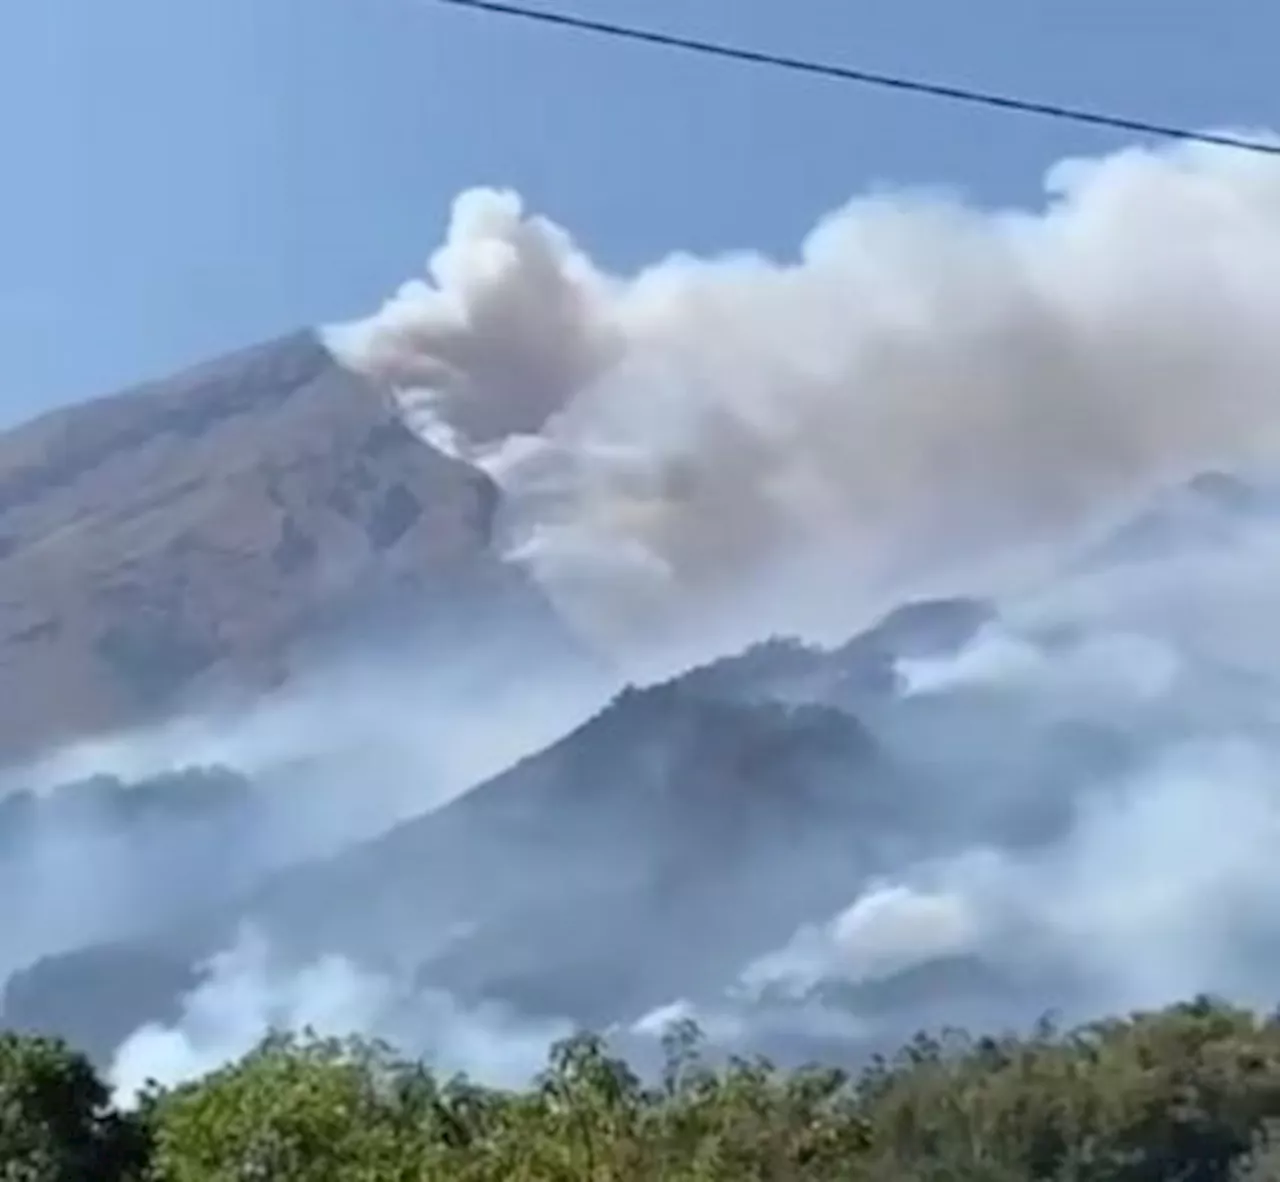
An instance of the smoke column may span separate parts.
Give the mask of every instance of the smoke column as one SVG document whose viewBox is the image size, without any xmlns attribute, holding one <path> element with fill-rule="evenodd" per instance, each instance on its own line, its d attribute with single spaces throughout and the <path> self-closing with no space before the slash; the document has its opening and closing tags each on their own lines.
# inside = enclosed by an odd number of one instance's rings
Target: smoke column
<svg viewBox="0 0 1280 1182">
<path fill-rule="evenodd" d="M 462 194 L 426 277 L 408 283 L 371 318 L 326 329 L 326 342 L 344 363 L 394 390 L 423 437 L 486 468 L 506 492 L 501 538 L 509 558 L 527 565 L 578 629 L 622 659 L 668 651 L 699 657 L 773 631 L 827 638 L 848 631 L 872 605 L 931 580 L 960 580 L 1022 548 L 1069 539 L 1156 487 L 1213 466 L 1235 468 L 1274 459 L 1280 420 L 1275 413 L 1280 364 L 1280 163 L 1270 158 L 1191 144 L 1060 163 L 1048 173 L 1042 210 L 988 210 L 929 193 L 862 196 L 817 224 L 790 262 L 748 254 L 707 260 L 676 255 L 630 277 L 605 273 L 558 226 L 526 212 L 517 194 L 483 189 Z"/>
</svg>

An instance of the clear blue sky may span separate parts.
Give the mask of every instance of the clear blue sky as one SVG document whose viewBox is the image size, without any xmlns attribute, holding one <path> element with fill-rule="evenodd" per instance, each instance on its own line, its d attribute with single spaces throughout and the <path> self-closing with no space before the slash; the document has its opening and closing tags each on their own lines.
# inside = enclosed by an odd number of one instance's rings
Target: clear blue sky
<svg viewBox="0 0 1280 1182">
<path fill-rule="evenodd" d="M 870 183 L 943 182 L 996 201 L 1032 198 L 1045 166 L 1063 154 L 1115 146 L 1115 136 L 633 46 L 622 46 L 431 6 L 430 0 L 2 0 L 0 29 L 0 422 L 59 402 L 92 395 L 294 327 L 363 311 L 419 266 L 436 241 L 452 194 L 477 182 L 515 186 L 613 265 L 630 266 L 675 248 L 789 250 L 815 217 Z M 1274 54 L 1280 11 L 1263 0 L 561 0 L 564 9 L 853 64 L 1201 125 L 1280 125 Z"/>
</svg>

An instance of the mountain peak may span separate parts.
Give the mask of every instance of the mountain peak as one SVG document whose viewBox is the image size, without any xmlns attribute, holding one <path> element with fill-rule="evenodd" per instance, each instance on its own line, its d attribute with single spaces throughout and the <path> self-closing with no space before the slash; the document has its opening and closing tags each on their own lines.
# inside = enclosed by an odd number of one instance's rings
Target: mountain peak
<svg viewBox="0 0 1280 1182">
<path fill-rule="evenodd" d="M 487 549 L 497 492 L 482 473 L 430 449 L 411 433 L 379 389 L 337 364 L 315 334 L 303 331 L 94 402 L 53 411 L 0 436 L 0 755 L 12 759 L 72 736 L 128 726 L 170 710 L 185 697 L 228 687 L 260 692 L 290 676 L 299 654 L 394 608 L 398 622 L 480 599 L 535 594 Z"/>
</svg>

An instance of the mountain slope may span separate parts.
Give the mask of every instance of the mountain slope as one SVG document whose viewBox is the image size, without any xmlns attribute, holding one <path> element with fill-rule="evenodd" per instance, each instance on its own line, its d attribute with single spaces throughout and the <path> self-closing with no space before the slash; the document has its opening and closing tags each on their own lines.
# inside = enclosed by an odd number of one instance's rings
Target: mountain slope
<svg viewBox="0 0 1280 1182">
<path fill-rule="evenodd" d="M 927 829 L 928 778 L 901 775 L 889 753 L 850 710 L 890 703 L 895 691 L 886 663 L 904 650 L 951 648 L 983 614 L 979 605 L 956 601 L 909 608 L 834 653 L 775 643 L 648 689 L 625 691 L 602 712 L 560 740 L 434 812 L 401 824 L 383 836 L 270 878 L 235 906 L 155 932 L 137 943 L 139 973 L 165 963 L 175 972 L 231 944 L 245 919 L 266 935 L 280 961 L 300 965 L 336 952 L 472 1002 L 495 1001 L 528 1015 L 601 1023 L 644 1011 L 684 992 L 714 990 L 726 971 L 787 940 L 797 924 L 840 907 L 884 858 L 877 845 L 888 833 L 908 838 Z M 90 993 L 68 988 L 77 979 L 87 991 L 103 958 L 127 976 L 126 951 L 99 948 L 48 959 L 14 978 L 5 993 L 5 1018 L 10 1024 L 72 1033 L 81 1045 L 102 1049 L 129 1030 L 119 1015 L 99 1015 Z M 162 1016 L 140 992 L 134 1024 Z"/>
<path fill-rule="evenodd" d="M 287 678 L 307 650 L 332 647 L 376 624 L 387 632 L 424 620 L 455 641 L 479 635 L 477 620 L 516 617 L 549 633 L 557 627 L 537 596 L 485 549 L 496 490 L 479 473 L 426 447 L 405 428 L 378 392 L 335 362 L 313 334 L 301 333 L 116 396 L 55 412 L 0 436 L 0 759 L 11 760 L 65 738 L 132 724 L 167 710 L 189 695 L 228 689 L 262 690 Z"/>
<path fill-rule="evenodd" d="M 213 896 L 178 919 L 39 961 L 7 982 L 3 1018 L 13 1025 L 65 1033 L 103 1058 L 133 1029 L 183 1008 L 178 997 L 214 955 L 237 949 L 246 926 L 272 955 L 268 974 L 211 983 L 251 1007 L 336 958 L 420 998 L 445 997 L 462 1012 L 494 1003 L 518 1022 L 638 1026 L 686 999 L 701 1013 L 746 1007 L 745 1031 L 762 1032 L 759 1004 L 778 1014 L 778 1038 L 863 1040 L 926 1022 L 1028 1020 L 1044 1009 L 1128 996 L 1109 956 L 1149 940 L 1157 965 L 1178 969 L 1182 915 L 1199 915 L 1196 895 L 1165 891 L 1189 856 L 1180 841 L 1203 832 L 1201 785 L 1252 808 L 1251 745 L 1274 742 L 1274 713 L 1205 620 L 1241 618 L 1256 649 L 1259 633 L 1246 591 L 1276 565 L 1250 541 L 1253 515 L 1245 512 L 1242 538 L 1191 530 L 1191 552 L 1150 558 L 1145 538 L 1122 540 L 1108 567 L 1071 575 L 1052 593 L 993 605 L 962 599 L 911 603 L 832 651 L 776 640 L 653 687 L 627 690 L 587 722 L 445 805 L 326 857 L 269 870 L 231 902 Z M 1267 968 L 1274 909 L 1261 909 L 1239 977 Z M 1251 891 L 1261 874 L 1232 849 L 1221 863 L 1207 862 L 1232 891 L 1237 861 Z M 1158 552 L 1183 537 L 1180 499 L 1170 526 L 1152 530 Z M 454 1019 L 449 1008 L 420 1017 L 416 1033 Z M 1228 580 L 1188 578 L 1187 558 Z M 341 787 L 365 800 L 375 786 L 363 779 Z M 109 1005 L 94 1000 L 103 973 L 111 979 Z M 1221 965 L 1193 979 L 1218 988 Z M 1153 853 L 1134 860 L 1135 834 Z M 1227 611 L 1199 611 L 1222 596 Z"/>
</svg>

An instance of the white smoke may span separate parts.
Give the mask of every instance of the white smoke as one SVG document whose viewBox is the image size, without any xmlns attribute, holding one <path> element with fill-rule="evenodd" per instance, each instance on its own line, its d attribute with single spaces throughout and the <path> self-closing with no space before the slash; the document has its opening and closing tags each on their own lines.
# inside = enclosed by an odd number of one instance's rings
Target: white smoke
<svg viewBox="0 0 1280 1182">
<path fill-rule="evenodd" d="M 1280 872 L 1273 854 L 1280 832 L 1277 753 L 1237 741 L 1173 749 L 1134 781 L 1080 803 L 1072 831 L 1051 849 L 1019 854 L 980 848 L 934 864 L 905 868 L 895 881 L 874 885 L 830 922 L 805 928 L 785 947 L 749 966 L 743 984 L 756 994 L 770 988 L 800 997 L 826 980 L 865 983 L 953 956 L 972 955 L 1014 976 L 1035 975 L 1044 1008 L 1069 998 L 1079 1017 L 1157 1006 L 1209 991 L 1262 1007 L 1274 1002 L 1273 974 L 1280 961 Z M 1052 998 L 1043 985 L 1056 971 L 1063 991 Z"/>
<path fill-rule="evenodd" d="M 750 990 L 760 991 L 772 984 L 779 984 L 800 995 L 832 977 L 857 981 L 876 980 L 936 958 L 971 951 L 982 936 L 982 919 L 963 892 L 920 890 L 905 884 L 886 883 L 872 888 L 829 922 L 803 927 L 785 947 L 750 964 L 743 975 L 743 984 Z"/>
<path fill-rule="evenodd" d="M 1058 540 L 1143 493 L 1211 466 L 1235 467 L 1274 460 L 1280 427 L 1276 393 L 1280 376 L 1280 161 L 1227 149 L 1188 145 L 1065 162 L 1049 172 L 1043 211 L 985 210 L 929 193 L 861 197 L 819 223 L 790 263 L 749 254 L 706 260 L 673 256 L 632 277 L 606 274 L 551 222 L 527 214 L 513 192 L 471 191 L 458 198 L 445 243 L 429 263 L 429 278 L 409 283 L 372 318 L 328 330 L 327 341 L 342 361 L 395 389 L 424 436 L 484 466 L 504 489 L 507 553 L 530 567 L 571 621 L 619 654 L 651 661 L 662 640 L 701 657 L 770 632 L 830 637 L 850 630 L 869 606 L 919 580 L 962 576 L 1014 546 Z"/>
<path fill-rule="evenodd" d="M 279 963 L 261 932 L 246 926 L 232 946 L 211 960 L 204 981 L 184 1000 L 182 1016 L 174 1026 L 147 1025 L 134 1032 L 118 1050 L 110 1070 L 111 1083 L 121 1097 L 128 1100 L 151 1081 L 170 1087 L 197 1078 L 247 1054 L 273 1031 L 310 1031 L 320 1036 L 344 1038 L 353 1034 L 386 1038 L 403 1051 L 422 1055 L 434 1068 L 446 1074 L 461 1072 L 492 1086 L 524 1086 L 544 1065 L 550 1044 L 572 1032 L 569 1023 L 519 1021 L 496 1005 L 461 1006 L 443 992 L 422 989 L 360 967 L 340 955 L 327 956 L 299 969 Z"/>
<path fill-rule="evenodd" d="M 952 657 L 900 662 L 904 702 L 980 701 L 988 719 L 1005 719 L 1009 744 L 1037 720 L 1103 723 L 1130 745 L 1137 766 L 1117 778 L 1088 781 L 1066 804 L 1070 821 L 1054 837 L 1018 849 L 985 840 L 872 881 L 839 915 L 802 928 L 785 946 L 749 965 L 740 982 L 747 997 L 807 997 L 825 981 L 862 985 L 959 957 L 971 957 L 1026 988 L 1036 1005 L 1069 1009 L 1074 1018 L 1159 1006 L 1207 991 L 1263 1008 L 1274 1004 L 1274 982 L 1280 963 L 1280 868 L 1273 854 L 1280 836 L 1280 631 L 1274 624 L 1274 597 L 1280 578 L 1280 521 L 1273 517 L 1229 529 L 1213 546 L 1184 546 L 1156 560 L 1111 567 L 1062 581 L 1006 604 L 999 618 Z M 989 787 L 956 763 L 954 790 L 960 808 L 978 809 Z M 1012 787 L 1023 801 L 1033 795 L 1047 755 Z M 935 732 L 931 742 L 958 759 L 960 749 Z M 989 1020 L 1004 1023 L 999 1000 L 990 999 Z"/>
<path fill-rule="evenodd" d="M 942 762 L 946 797 L 919 826 L 944 830 L 944 851 L 926 859 L 897 854 L 837 915 L 806 924 L 782 947 L 745 967 L 725 963 L 726 989 L 621 1019 L 610 1033 L 643 1056 L 670 1022 L 694 1016 L 719 1048 L 818 1041 L 857 1050 L 941 1020 L 1000 1026 L 1018 1020 L 1000 991 L 1006 981 L 1033 1011 L 1055 1008 L 1080 1018 L 1174 1001 L 1207 990 L 1244 1002 L 1269 1005 L 1280 956 L 1280 874 L 1273 855 L 1280 836 L 1280 632 L 1273 624 L 1274 591 L 1280 580 L 1280 518 L 1226 515 L 1211 544 L 1184 544 L 1151 560 L 1107 565 L 1003 601 L 991 623 L 951 657 L 901 660 L 902 689 L 881 717 L 869 709 L 865 722 L 902 769 L 913 755 Z M 251 943 L 222 958 L 174 1028 L 138 1031 L 116 1063 L 122 1089 L 144 1076 L 185 1077 L 249 1049 L 272 1025 L 328 1025 L 335 1033 L 379 1034 L 437 1064 L 499 1082 L 521 1083 L 541 1065 L 548 1045 L 569 1023 L 530 1023 L 503 1011 L 467 1008 L 431 986 L 403 985 L 332 959 L 299 970 L 268 968 L 265 950 Z M 1134 761 L 1122 775 L 1054 776 L 1064 751 L 1047 740 L 1057 722 L 1103 724 L 1123 740 Z M 1038 793 L 1058 790 L 1065 819 L 1034 838 L 1009 839 L 1000 823 Z M 957 997 L 945 982 L 948 963 L 980 961 L 996 983 L 989 995 Z M 894 1002 L 898 973 L 943 974 Z M 553 973 L 558 943 L 552 929 L 542 950 Z M 815 869 L 793 855 L 797 882 Z M 864 986 L 877 996 L 864 1006 L 855 993 Z M 855 994 L 828 996 L 833 983 Z M 868 779 L 857 791 L 881 791 Z"/>
<path fill-rule="evenodd" d="M 225 766 L 256 780 L 300 768 L 298 778 L 314 780 L 358 777 L 378 787 L 378 792 L 361 796 L 357 815 L 342 818 L 341 836 L 354 842 L 370 830 L 430 810 L 558 738 L 598 708 L 606 689 L 584 677 L 561 676 L 557 694 L 531 693 L 518 677 L 490 675 L 461 689 L 447 675 L 466 671 L 466 658 L 439 651 L 439 668 L 424 668 L 418 659 L 407 669 L 381 656 L 322 666 L 294 686 L 246 706 L 192 713 L 128 731 L 91 737 L 66 744 L 22 766 L 0 770 L 0 794 L 19 789 L 46 795 L 59 787 L 102 774 L 133 782 L 195 766 Z"/>
<path fill-rule="evenodd" d="M 355 1030 L 371 1030 L 393 1000 L 389 983 L 359 971 L 339 957 L 324 959 L 296 974 L 276 975 L 267 944 L 255 931 L 246 928 L 235 945 L 209 962 L 207 979 L 185 999 L 181 1022 L 175 1027 L 148 1025 L 135 1032 L 118 1051 L 110 1073 L 114 1086 L 125 1096 L 134 1094 L 150 1080 L 170 1086 L 196 1078 L 246 1054 L 272 1030 L 311 1029 L 321 1035 L 344 1036 Z"/>
<path fill-rule="evenodd" d="M 14 972 L 77 947 L 161 930 L 180 914 L 234 898 L 280 869 L 348 847 L 443 804 L 563 735 L 599 705 L 599 689 L 566 676 L 556 680 L 556 694 L 531 693 L 514 684 L 485 683 L 464 693 L 426 671 L 407 674 L 385 659 L 322 668 L 316 676 L 249 709 L 188 715 L 128 732 L 85 739 L 55 750 L 29 765 L 0 770 L 0 804 L 10 803 L 9 793 L 34 795 L 20 841 L 12 831 L 0 837 L 0 891 L 23 901 L 0 933 L 0 988 Z M 248 780 L 246 801 L 226 801 L 213 817 L 191 816 L 183 801 L 188 768 L 225 767 Z M 177 798 L 168 814 L 154 797 L 157 777 L 169 776 Z M 70 793 L 84 800 L 81 810 L 58 809 L 56 802 Z M 98 775 L 117 777 L 119 786 L 80 786 Z M 148 799 L 145 809 L 131 810 L 129 796 Z M 156 892 L 156 876 L 163 875 L 167 889 Z"/>
</svg>

